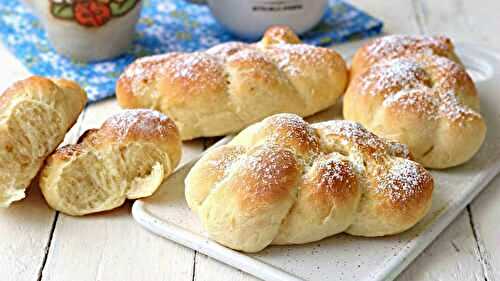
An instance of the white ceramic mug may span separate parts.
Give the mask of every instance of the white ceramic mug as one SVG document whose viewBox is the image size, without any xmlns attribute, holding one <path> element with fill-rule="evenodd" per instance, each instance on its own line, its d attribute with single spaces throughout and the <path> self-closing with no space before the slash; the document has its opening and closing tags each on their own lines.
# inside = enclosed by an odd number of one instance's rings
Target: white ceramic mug
<svg viewBox="0 0 500 281">
<path fill-rule="evenodd" d="M 42 23 L 47 33 L 49 40 L 57 52 L 65 56 L 81 61 L 92 61 L 113 58 L 125 52 L 129 47 L 135 36 L 135 26 L 139 18 L 142 0 L 110 0 L 106 1 L 90 0 L 24 0 L 32 9 Z"/>
<path fill-rule="evenodd" d="M 296 33 L 300 34 L 309 30 L 318 24 L 328 7 L 328 0 L 227 0 L 207 0 L 209 6 L 215 18 L 230 31 L 240 37 L 250 39 L 255 39 L 263 35 L 264 31 L 270 26 L 275 25 L 286 25 L 291 27 Z"/>
</svg>

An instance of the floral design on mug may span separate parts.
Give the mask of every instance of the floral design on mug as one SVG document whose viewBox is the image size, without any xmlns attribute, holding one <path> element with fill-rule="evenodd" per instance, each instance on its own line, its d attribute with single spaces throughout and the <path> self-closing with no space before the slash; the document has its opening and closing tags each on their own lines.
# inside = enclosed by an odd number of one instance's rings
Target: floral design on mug
<svg viewBox="0 0 500 281">
<path fill-rule="evenodd" d="M 120 17 L 125 15 L 133 9 L 141 0 L 48 0 L 50 3 L 50 11 L 53 16 L 60 19 L 76 21 L 80 25 L 88 27 L 99 27 L 107 23 L 111 19 L 115 17 Z"/>
</svg>

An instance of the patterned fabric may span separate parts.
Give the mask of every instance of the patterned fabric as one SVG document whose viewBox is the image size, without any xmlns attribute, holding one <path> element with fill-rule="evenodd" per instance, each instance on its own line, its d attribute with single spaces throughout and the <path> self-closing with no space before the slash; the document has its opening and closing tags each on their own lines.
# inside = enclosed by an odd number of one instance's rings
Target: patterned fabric
<svg viewBox="0 0 500 281">
<path fill-rule="evenodd" d="M 21 5 L 19 0 L 0 0 L 0 38 L 7 47 L 33 74 L 48 76 L 62 77 L 78 81 L 89 93 L 89 102 L 98 101 L 114 95 L 115 81 L 126 66 L 138 57 L 172 51 L 192 51 L 206 48 L 222 42 L 238 40 L 216 23 L 206 6 L 193 4 L 180 0 L 144 0 L 141 18 L 137 27 L 137 38 L 127 54 L 113 60 L 91 63 L 82 63 L 58 55 L 49 44 L 41 25 L 25 6 Z M 380 33 L 382 28 L 382 22 L 346 3 L 338 0 L 330 0 L 330 8 L 319 25 L 313 30 L 304 35 L 303 39 L 306 43 L 320 45 L 327 45 L 337 42 L 343 42 L 353 37 L 362 38 Z"/>
</svg>

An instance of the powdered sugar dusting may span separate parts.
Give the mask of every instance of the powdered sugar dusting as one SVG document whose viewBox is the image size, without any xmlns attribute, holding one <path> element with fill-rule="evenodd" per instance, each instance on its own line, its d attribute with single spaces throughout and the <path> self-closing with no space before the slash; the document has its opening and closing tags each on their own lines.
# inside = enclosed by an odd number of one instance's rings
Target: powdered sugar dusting
<svg viewBox="0 0 500 281">
<path fill-rule="evenodd" d="M 136 64 L 129 66 L 124 73 L 124 77 L 125 77 L 129 79 L 133 79 L 136 77 L 138 77 L 143 75 L 146 73 L 146 69 L 140 65 L 139 64 Z"/>
<path fill-rule="evenodd" d="M 171 54 L 158 55 L 146 57 L 141 58 L 137 60 L 132 64 L 128 66 L 122 76 L 127 79 L 145 79 L 153 76 L 156 71 L 157 66 L 162 64 L 167 59 L 172 56 L 172 52 Z"/>
<path fill-rule="evenodd" d="M 443 118 L 456 122 L 463 127 L 463 122 L 481 115 L 459 100 L 458 94 L 464 87 L 464 83 L 472 83 L 465 70 L 458 64 L 446 58 L 434 56 L 428 57 L 416 57 L 399 58 L 383 61 L 372 66 L 369 71 L 359 77 L 361 84 L 362 94 L 383 95 L 384 100 L 381 106 L 403 111 L 410 111 L 420 113 L 429 120 L 436 120 Z"/>
<path fill-rule="evenodd" d="M 391 141 L 387 141 L 387 148 L 388 148 L 391 155 L 403 158 L 410 158 L 410 152 L 408 146 L 400 143 Z"/>
<path fill-rule="evenodd" d="M 367 46 L 366 50 L 368 59 L 370 63 L 374 63 L 382 59 L 388 59 L 419 53 L 430 55 L 442 55 L 452 51 L 452 46 L 449 39 L 441 36 L 419 36 L 397 35 L 389 35 L 375 40 Z"/>
<path fill-rule="evenodd" d="M 217 170 L 220 171 L 224 172 L 226 175 L 229 171 L 234 162 L 239 159 L 239 158 L 243 152 L 242 150 L 238 151 L 239 152 L 232 151 L 224 153 L 217 158 L 215 159 L 210 159 L 209 164 Z"/>
<path fill-rule="evenodd" d="M 387 174 L 378 178 L 378 182 L 377 191 L 388 195 L 391 200 L 397 202 L 406 201 L 414 198 L 424 191 L 424 187 L 427 182 L 431 180 L 429 174 L 414 162 L 402 159 L 393 164 Z"/>
<path fill-rule="evenodd" d="M 328 192 L 338 193 L 348 191 L 346 190 L 351 190 L 355 187 L 354 183 L 356 176 L 348 161 L 340 159 L 337 154 L 331 154 L 329 158 L 324 161 L 321 161 L 317 168 L 321 171 L 321 176 L 319 180 L 319 187 L 328 187 Z"/>
<path fill-rule="evenodd" d="M 295 182 L 296 178 L 291 178 L 294 170 L 298 172 L 297 163 L 293 155 L 290 151 L 271 146 L 268 148 L 257 148 L 257 151 L 247 156 L 244 161 L 244 168 L 259 185 L 255 187 L 258 189 L 253 192 L 260 193 L 266 193 L 279 192 L 280 189 L 287 189 L 292 187 L 287 185 L 287 183 L 291 184 L 291 180 Z M 247 187 L 254 188 L 251 184 Z M 299 174 L 295 174 L 296 177 Z"/>
<path fill-rule="evenodd" d="M 436 83 L 438 86 L 444 89 L 456 89 L 458 84 L 459 84 L 463 81 L 467 80 L 471 81 L 471 79 L 468 75 L 466 71 L 462 66 L 457 63 L 446 58 L 433 56 L 431 61 L 426 61 L 427 63 L 428 72 L 435 78 L 432 78 L 440 83 Z"/>
<path fill-rule="evenodd" d="M 481 118 L 481 115 L 477 112 L 459 102 L 457 95 L 451 91 L 447 91 L 439 95 L 441 102 L 439 106 L 439 112 L 441 116 L 445 116 L 452 121 L 469 121 L 476 118 Z M 460 122 L 460 125 L 463 125 L 463 122 Z"/>
<path fill-rule="evenodd" d="M 171 74 L 173 78 L 183 78 L 192 81 L 194 81 L 204 77 L 201 76 L 208 73 L 213 73 L 217 71 L 217 67 L 218 63 L 205 53 L 199 52 L 189 54 L 185 54 L 169 62 L 168 69 L 169 74 Z"/>
<path fill-rule="evenodd" d="M 140 95 L 142 84 L 150 83 L 152 79 L 161 78 L 175 79 L 177 83 L 183 84 L 188 89 L 214 86 L 218 87 L 224 83 L 230 84 L 231 81 L 224 81 L 228 77 L 224 70 L 224 63 L 235 63 L 235 68 L 245 68 L 245 72 L 253 73 L 264 78 L 277 79 L 286 79 L 286 75 L 291 76 L 301 76 L 310 74 L 304 72 L 309 65 L 320 67 L 326 71 L 330 71 L 336 69 L 341 59 L 328 59 L 334 51 L 329 49 L 316 47 L 303 44 L 289 44 L 285 43 L 273 44 L 267 48 L 257 44 L 248 44 L 240 42 L 229 42 L 212 47 L 204 52 L 184 53 L 177 52 L 141 58 L 136 61 L 127 68 L 121 78 L 129 80 L 134 86 L 132 90 L 136 95 Z"/>
<path fill-rule="evenodd" d="M 342 145 L 357 144 L 358 146 L 371 148 L 372 150 L 380 152 L 386 149 L 385 142 L 375 135 L 367 130 L 361 125 L 355 122 L 343 120 L 336 120 L 334 121 L 326 122 L 329 133 L 342 137 Z"/>
<path fill-rule="evenodd" d="M 258 51 L 254 49 L 244 49 L 235 53 L 227 58 L 228 63 L 229 62 L 242 61 L 264 61 L 268 63 L 272 64 L 272 62 L 265 54 L 265 53 Z"/>
<path fill-rule="evenodd" d="M 270 123 L 273 128 L 276 128 L 274 133 L 270 136 L 270 140 L 275 143 L 298 143 L 303 150 L 312 150 L 311 152 L 315 153 L 319 151 L 319 139 L 312 127 L 300 117 L 294 114 L 278 114 L 267 119 L 266 121 Z"/>
<path fill-rule="evenodd" d="M 404 89 L 391 95 L 387 95 L 385 99 L 382 104 L 385 107 L 393 107 L 398 110 L 407 111 L 412 111 L 422 113 L 428 118 L 436 118 L 436 111 L 439 106 L 437 98 L 433 97 L 433 93 L 426 93 L 427 89 L 416 88 L 414 89 Z"/>
<path fill-rule="evenodd" d="M 213 47 L 207 50 L 206 53 L 210 55 L 214 56 L 223 61 L 224 61 L 229 57 L 236 53 L 240 52 L 241 50 L 248 49 L 254 49 L 253 45 L 240 42 L 228 42 L 226 43 L 220 44 Z"/>
<path fill-rule="evenodd" d="M 217 73 L 219 62 L 214 57 L 202 52 L 197 52 L 193 53 L 169 53 L 169 54 L 146 57 L 139 59 L 128 67 L 122 76 L 124 78 L 138 81 L 140 80 L 144 81 L 153 78 L 154 75 L 167 75 L 174 79 L 184 79 L 190 81 L 194 81 L 202 79 L 206 81 L 212 79 L 207 73 Z"/>
<path fill-rule="evenodd" d="M 278 44 L 269 49 L 269 50 L 273 55 L 279 68 L 285 71 L 292 76 L 297 76 L 303 74 L 305 64 L 314 66 L 326 64 L 327 60 L 326 61 L 327 52 L 332 51 L 304 44 Z M 330 60 L 335 62 L 337 60 Z"/>
<path fill-rule="evenodd" d="M 373 95 L 376 95 L 382 91 L 396 88 L 409 89 L 415 87 L 424 86 L 425 84 L 429 84 L 430 79 L 429 75 L 425 72 L 420 63 L 413 59 L 404 58 L 402 59 L 397 59 L 385 61 L 375 65 L 364 75 L 360 77 L 361 81 L 361 85 L 363 92 Z"/>
<path fill-rule="evenodd" d="M 284 213 L 281 222 L 286 221 L 286 216 L 315 216 L 326 221 L 325 217 L 319 216 L 322 212 L 308 211 L 317 208 L 330 207 L 329 216 L 340 210 L 353 217 L 366 215 L 358 206 L 364 207 L 379 206 L 395 215 L 421 214 L 426 204 L 430 203 L 432 188 L 432 178 L 419 164 L 402 158 L 392 157 L 391 152 L 406 154 L 402 147 L 394 143 L 389 143 L 364 129 L 361 125 L 353 122 L 336 120 L 317 124 L 312 126 L 305 122 L 300 117 L 289 114 L 280 114 L 267 118 L 251 130 L 244 133 L 250 143 L 240 144 L 241 154 L 235 157 L 232 151 L 224 151 L 228 154 L 221 161 L 218 156 L 215 165 L 230 172 L 224 171 L 225 177 L 214 184 L 213 188 L 232 188 L 240 202 L 239 208 L 243 211 L 258 211 L 261 217 L 260 207 L 264 206 L 266 211 L 275 207 L 274 202 L 287 202 L 289 213 Z M 306 163 L 293 150 L 293 144 L 304 134 L 308 135 L 312 129 L 317 138 L 334 139 L 343 139 L 352 150 L 346 151 L 338 151 L 327 149 L 313 153 L 313 161 Z M 275 133 L 285 137 L 284 142 L 264 141 L 273 139 Z M 366 151 L 360 144 L 376 147 L 379 151 Z M 372 156 L 378 152 L 385 155 L 378 160 Z M 224 147 L 228 149 L 236 148 L 237 142 Z M 358 160 L 366 169 L 356 169 Z M 368 196 L 366 201 L 361 199 L 362 191 Z M 379 192 L 381 196 L 369 196 Z M 410 204 L 419 199 L 418 204 Z M 295 132 L 287 135 L 287 131 Z M 216 217 L 223 220 L 228 218 Z M 393 205 L 389 200 L 395 201 Z"/>
<path fill-rule="evenodd" d="M 164 137 L 168 135 L 174 125 L 174 123 L 170 121 L 168 117 L 157 111 L 145 109 L 131 109 L 129 110 L 124 110 L 119 113 L 112 116 L 103 124 L 103 128 L 112 128 L 121 138 L 125 138 L 131 131 L 138 132 L 145 135 L 154 135 Z"/>
<path fill-rule="evenodd" d="M 481 118 L 481 115 L 477 112 L 459 102 L 456 94 L 451 91 L 446 92 L 441 94 L 437 93 L 427 93 L 416 90 L 410 90 L 408 91 L 401 91 L 385 99 L 382 105 L 385 107 L 390 107 L 400 111 L 408 112 L 409 111 L 420 113 L 428 120 L 437 120 L 444 118 L 454 122 L 458 122 L 459 126 L 464 126 L 464 122 L 472 120 L 476 118 Z"/>
</svg>

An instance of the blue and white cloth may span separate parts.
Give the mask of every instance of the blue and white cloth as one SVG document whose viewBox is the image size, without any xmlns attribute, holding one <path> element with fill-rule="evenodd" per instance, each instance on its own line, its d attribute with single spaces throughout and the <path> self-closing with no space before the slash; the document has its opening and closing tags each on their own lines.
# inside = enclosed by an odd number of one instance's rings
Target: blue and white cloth
<svg viewBox="0 0 500 281">
<path fill-rule="evenodd" d="M 186 2 L 182 0 L 144 0 L 142 13 L 137 28 L 137 37 L 129 52 L 113 60 L 91 63 L 82 63 L 58 55 L 50 45 L 41 24 L 19 0 L 0 0 L 0 38 L 7 47 L 32 73 L 37 75 L 61 77 L 76 80 L 87 90 L 89 97 L 89 102 L 95 102 L 113 96 L 116 80 L 126 66 L 139 57 L 173 51 L 191 51 L 207 48 L 222 42 L 237 40 L 215 21 L 207 7 Z M 383 25 L 381 21 L 372 17 L 364 12 L 340 0 L 330 0 L 330 8 L 325 15 L 321 23 L 313 30 L 304 35 L 302 39 L 309 44 L 324 45 L 345 41 L 353 37 L 362 38 L 380 33 Z"/>
</svg>

